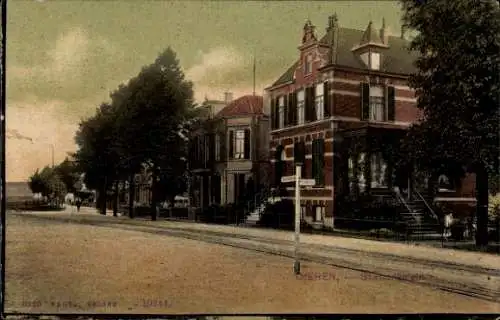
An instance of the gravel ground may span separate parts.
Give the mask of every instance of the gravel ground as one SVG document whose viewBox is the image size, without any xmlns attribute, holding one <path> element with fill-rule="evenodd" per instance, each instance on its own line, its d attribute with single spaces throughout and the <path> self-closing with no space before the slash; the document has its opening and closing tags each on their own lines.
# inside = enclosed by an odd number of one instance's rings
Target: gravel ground
<svg viewBox="0 0 500 320">
<path fill-rule="evenodd" d="M 311 263 L 304 263 L 302 268 L 304 276 L 298 278 L 292 274 L 292 259 L 190 240 L 134 231 L 73 224 L 63 224 L 24 218 L 18 215 L 7 215 L 6 274 L 6 312 L 63 313 L 196 313 L 408 313 L 418 312 L 500 313 L 500 305 L 395 280 L 377 279 L 368 274 Z"/>
</svg>

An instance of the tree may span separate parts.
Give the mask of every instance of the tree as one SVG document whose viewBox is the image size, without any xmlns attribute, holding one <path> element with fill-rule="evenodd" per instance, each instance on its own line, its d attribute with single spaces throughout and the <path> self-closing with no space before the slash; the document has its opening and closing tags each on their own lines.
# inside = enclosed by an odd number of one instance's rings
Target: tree
<svg viewBox="0 0 500 320">
<path fill-rule="evenodd" d="M 192 83 L 186 80 L 182 71 L 175 53 L 171 48 L 167 48 L 153 63 L 142 68 L 138 76 L 130 80 L 127 86 L 122 87 L 113 94 L 112 99 L 117 106 L 118 114 L 116 131 L 117 143 L 121 155 L 130 160 L 130 165 L 136 169 L 139 164 L 144 164 L 148 167 L 148 171 L 152 176 L 152 197 L 151 210 L 152 220 L 156 220 L 156 204 L 163 199 L 167 193 L 178 192 L 175 188 L 162 189 L 166 184 L 159 181 L 177 181 L 184 173 L 184 163 L 181 158 L 186 155 L 184 146 L 185 142 L 179 134 L 180 127 L 191 119 L 194 113 L 193 108 L 193 96 Z"/>
<path fill-rule="evenodd" d="M 79 129 L 76 133 L 75 140 L 79 148 L 74 156 L 78 166 L 78 170 L 85 173 L 84 182 L 89 188 L 99 190 L 98 204 L 101 214 L 105 215 L 106 211 L 107 193 L 116 178 L 116 167 L 120 160 L 120 156 L 114 147 L 114 142 L 116 139 L 114 129 L 116 118 L 116 112 L 112 105 L 106 103 L 102 103 L 94 116 L 81 122 Z"/>
<path fill-rule="evenodd" d="M 45 192 L 45 182 L 39 171 L 39 169 L 37 169 L 30 177 L 28 183 L 29 187 L 34 194 L 38 194 L 39 193 L 43 195 Z"/>
<path fill-rule="evenodd" d="M 62 201 L 67 191 L 66 187 L 61 178 L 58 172 L 54 168 L 46 167 L 40 171 L 37 169 L 34 174 L 30 178 L 28 184 L 33 193 L 41 193 L 43 197 L 47 197 L 51 201 L 55 200 Z"/>
<path fill-rule="evenodd" d="M 54 168 L 58 173 L 68 192 L 74 193 L 76 191 L 76 187 L 80 179 L 80 173 L 78 172 L 78 168 L 75 162 L 71 161 L 67 158 Z"/>
<path fill-rule="evenodd" d="M 411 42 L 410 49 L 420 53 L 416 62 L 417 72 L 410 77 L 410 85 L 415 88 L 418 99 L 417 105 L 423 112 L 423 121 L 412 128 L 406 142 L 412 148 L 411 158 L 419 168 L 435 168 L 437 164 L 450 164 L 476 174 L 477 226 L 476 244 L 480 246 L 488 244 L 488 195 L 489 179 L 498 176 L 499 164 L 499 110 L 500 84 L 499 80 L 500 68 L 500 9 L 498 3 L 492 0 L 479 1 L 469 0 L 446 1 L 438 0 L 422 2 L 411 0 L 402 0 L 404 14 L 403 21 L 405 26 L 416 31 L 417 35 Z"/>
</svg>

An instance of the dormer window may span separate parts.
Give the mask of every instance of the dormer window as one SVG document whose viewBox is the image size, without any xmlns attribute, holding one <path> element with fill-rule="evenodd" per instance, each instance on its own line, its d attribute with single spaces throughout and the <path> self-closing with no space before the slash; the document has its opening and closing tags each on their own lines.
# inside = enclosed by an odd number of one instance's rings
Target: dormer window
<svg viewBox="0 0 500 320">
<path fill-rule="evenodd" d="M 361 54 L 360 53 L 360 57 L 363 62 L 368 67 L 372 70 L 380 70 L 380 53 L 376 52 L 365 52 Z"/>
<path fill-rule="evenodd" d="M 312 71 L 312 54 L 311 56 L 310 54 L 306 56 L 304 67 L 304 74 L 307 75 L 311 73 Z"/>
<path fill-rule="evenodd" d="M 372 52 L 370 54 L 370 68 L 373 70 L 379 70 L 380 68 L 380 53 Z"/>
</svg>

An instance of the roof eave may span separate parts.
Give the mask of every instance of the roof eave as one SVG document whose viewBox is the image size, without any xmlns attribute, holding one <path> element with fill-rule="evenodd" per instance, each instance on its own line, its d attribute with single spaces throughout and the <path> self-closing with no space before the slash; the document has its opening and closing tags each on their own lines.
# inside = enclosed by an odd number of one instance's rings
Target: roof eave
<svg viewBox="0 0 500 320">
<path fill-rule="evenodd" d="M 274 84 L 270 86 L 265 88 L 264 90 L 269 91 L 269 90 L 273 90 L 289 85 L 294 83 L 294 80 L 292 80 L 278 84 Z"/>
<path fill-rule="evenodd" d="M 403 78 L 401 79 L 406 79 L 411 75 L 409 74 L 398 73 L 392 72 L 388 72 L 368 69 L 368 70 L 356 68 L 345 66 L 333 64 L 329 64 L 317 69 L 319 72 L 326 71 L 333 69 L 336 69 L 358 73 L 366 74 L 367 73 L 374 75 L 385 76 Z"/>
</svg>

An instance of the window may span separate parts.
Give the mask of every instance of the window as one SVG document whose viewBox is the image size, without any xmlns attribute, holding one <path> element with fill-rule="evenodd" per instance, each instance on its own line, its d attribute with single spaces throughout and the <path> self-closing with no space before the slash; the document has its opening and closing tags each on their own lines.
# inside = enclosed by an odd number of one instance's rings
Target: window
<svg viewBox="0 0 500 320">
<path fill-rule="evenodd" d="M 323 221 L 323 219 L 325 211 L 325 207 L 321 206 L 317 206 L 315 207 L 314 222 L 319 222 Z"/>
<path fill-rule="evenodd" d="M 284 128 L 285 118 L 285 103 L 284 98 L 283 96 L 279 98 L 279 104 L 278 108 L 279 112 L 279 128 Z"/>
<path fill-rule="evenodd" d="M 235 131 L 234 150 L 234 154 L 233 158 L 236 159 L 244 159 L 245 139 L 245 131 L 243 130 L 237 130 Z"/>
<path fill-rule="evenodd" d="M 371 186 L 375 188 L 380 187 L 385 187 L 387 186 L 386 179 L 386 170 L 387 166 L 382 156 L 382 154 L 378 153 L 372 155 L 371 160 Z"/>
<path fill-rule="evenodd" d="M 453 181 L 447 176 L 443 174 L 441 174 L 438 178 L 438 190 L 441 191 L 453 191 L 455 188 Z"/>
<path fill-rule="evenodd" d="M 380 53 L 376 53 L 372 52 L 371 54 L 370 52 L 370 61 L 371 65 L 370 66 L 372 70 L 379 70 L 380 68 Z"/>
<path fill-rule="evenodd" d="M 348 162 L 348 172 L 349 188 L 351 189 L 353 188 L 354 170 L 354 159 L 353 157 L 349 157 Z"/>
<path fill-rule="evenodd" d="M 369 120 L 376 121 L 385 121 L 386 117 L 385 107 L 384 94 L 384 89 L 379 86 L 370 86 L 370 97 L 369 102 L 370 100 L 369 111 Z"/>
<path fill-rule="evenodd" d="M 322 120 L 324 116 L 324 85 L 325 84 L 321 83 L 316 85 L 315 92 L 315 104 L 316 116 L 316 120 Z"/>
<path fill-rule="evenodd" d="M 302 91 L 297 92 L 297 117 L 298 123 L 299 125 L 304 124 L 305 120 L 305 94 L 304 90 L 300 90 Z"/>
<path fill-rule="evenodd" d="M 220 141 L 220 136 L 221 135 L 217 134 L 215 136 L 215 161 L 220 161 L 220 150 L 221 146 Z"/>
<path fill-rule="evenodd" d="M 312 55 L 307 55 L 304 67 L 304 73 L 307 75 L 311 73 L 312 71 Z"/>
<path fill-rule="evenodd" d="M 366 154 L 362 153 L 359 155 L 358 164 L 358 185 L 360 189 L 360 191 L 364 191 L 365 189 L 365 182 L 366 184 L 365 175 L 365 155 Z"/>
</svg>

